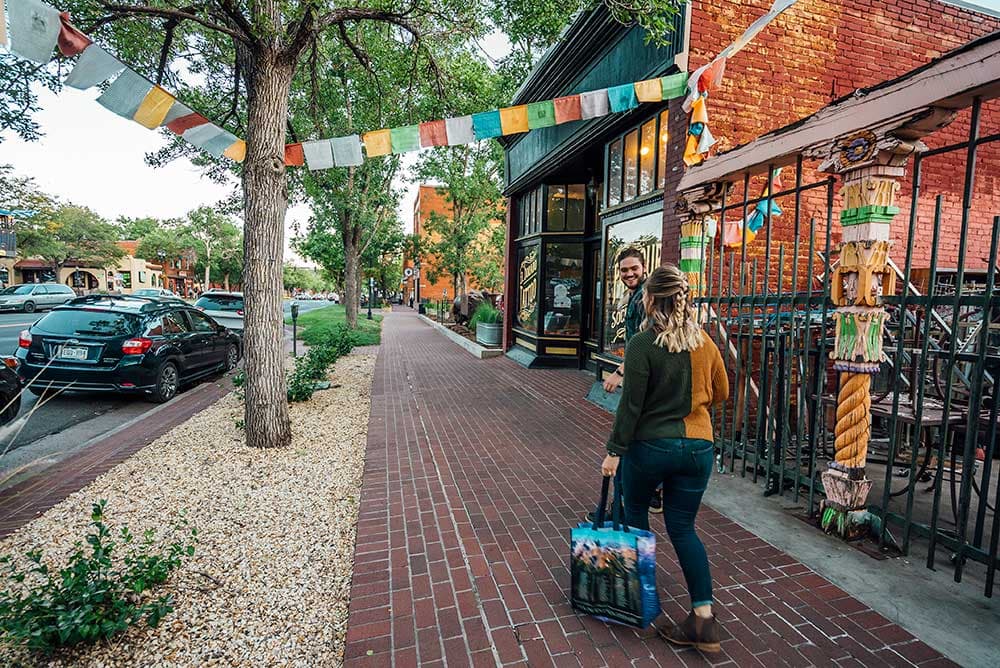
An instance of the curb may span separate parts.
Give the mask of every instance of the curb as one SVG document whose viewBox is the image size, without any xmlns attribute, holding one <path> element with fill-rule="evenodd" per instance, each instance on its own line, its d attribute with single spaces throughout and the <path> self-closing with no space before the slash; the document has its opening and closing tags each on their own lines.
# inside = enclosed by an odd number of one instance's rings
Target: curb
<svg viewBox="0 0 1000 668">
<path fill-rule="evenodd" d="M 504 352 L 500 349 L 488 349 L 458 334 L 423 315 L 418 314 L 418 318 L 444 334 L 448 338 L 479 359 L 488 359 L 502 356 Z"/>
</svg>

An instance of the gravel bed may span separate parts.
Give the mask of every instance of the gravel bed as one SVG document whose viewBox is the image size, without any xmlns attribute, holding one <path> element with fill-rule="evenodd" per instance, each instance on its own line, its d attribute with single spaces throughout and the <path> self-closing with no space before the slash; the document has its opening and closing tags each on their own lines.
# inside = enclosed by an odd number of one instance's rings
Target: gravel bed
<svg viewBox="0 0 1000 668">
<path fill-rule="evenodd" d="M 93 501 L 108 500 L 106 521 L 114 532 L 124 523 L 137 535 L 152 527 L 160 538 L 183 508 L 200 535 L 196 553 L 159 591 L 173 592 L 176 608 L 154 629 L 137 625 L 107 644 L 65 653 L 39 664 L 51 666 L 339 666 L 342 662 L 359 498 L 363 469 L 375 356 L 354 354 L 340 359 L 331 373 L 334 388 L 316 393 L 309 402 L 291 404 L 293 443 L 287 450 L 249 450 L 236 421 L 242 420 L 242 403 L 234 393 L 182 424 L 0 543 L 0 554 L 22 555 L 30 549 L 42 549 L 50 566 L 59 566 L 85 534 Z M 25 661 L 24 655 L 0 652 L 0 666 Z"/>
</svg>

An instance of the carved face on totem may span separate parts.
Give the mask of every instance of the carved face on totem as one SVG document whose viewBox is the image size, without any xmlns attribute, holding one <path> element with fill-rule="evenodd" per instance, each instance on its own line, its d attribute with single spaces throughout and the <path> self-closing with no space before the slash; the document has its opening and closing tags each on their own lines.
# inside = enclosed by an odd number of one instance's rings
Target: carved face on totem
<svg viewBox="0 0 1000 668">
<path fill-rule="evenodd" d="M 854 272 L 849 273 L 844 273 L 842 276 L 842 292 L 844 300 L 847 304 L 853 304 L 857 302 L 858 292 L 858 274 Z"/>
</svg>

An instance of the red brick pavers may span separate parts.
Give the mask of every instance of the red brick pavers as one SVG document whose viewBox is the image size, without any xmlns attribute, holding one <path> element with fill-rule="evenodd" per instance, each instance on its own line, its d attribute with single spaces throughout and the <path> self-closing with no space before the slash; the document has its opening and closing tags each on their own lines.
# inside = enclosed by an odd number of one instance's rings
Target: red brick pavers
<svg viewBox="0 0 1000 668">
<path fill-rule="evenodd" d="M 611 425 L 610 416 L 583 400 L 591 379 L 576 371 L 527 370 L 507 359 L 477 360 L 408 313 L 391 313 L 385 320 L 373 391 L 345 655 L 348 666 L 625 666 L 727 665 L 732 666 L 942 666 L 954 664 L 805 566 L 713 510 L 704 507 L 698 523 L 712 563 L 718 614 L 724 629 L 723 653 L 714 656 L 670 648 L 651 629 L 643 632 L 613 626 L 574 613 L 568 602 L 568 531 L 596 501 L 602 445 Z M 657 623 L 684 616 L 689 601 L 678 563 L 659 525 L 658 578 L 665 615 Z"/>
<path fill-rule="evenodd" d="M 229 377 L 215 381 L 203 383 L 181 394 L 172 401 L 143 416 L 138 420 L 98 440 L 36 476 L 0 491 L 0 538 L 9 535 L 97 478 L 194 414 L 208 407 L 233 389 Z"/>
</svg>

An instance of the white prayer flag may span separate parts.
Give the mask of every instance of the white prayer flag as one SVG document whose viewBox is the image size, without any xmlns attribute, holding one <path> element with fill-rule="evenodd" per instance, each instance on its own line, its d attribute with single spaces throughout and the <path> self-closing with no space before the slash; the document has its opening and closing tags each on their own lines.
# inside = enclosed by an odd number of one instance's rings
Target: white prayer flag
<svg viewBox="0 0 1000 668">
<path fill-rule="evenodd" d="M 312 171 L 331 168 L 335 166 L 331 141 L 328 139 L 313 141 L 303 142 L 302 147 L 307 167 Z"/>
<path fill-rule="evenodd" d="M 123 70 L 125 66 L 101 47 L 93 43 L 82 52 L 78 59 L 76 65 L 64 81 L 65 85 L 78 89 L 85 90 L 104 82 Z"/>
<path fill-rule="evenodd" d="M 582 119 L 589 119 L 604 116 L 610 113 L 610 104 L 608 96 L 607 89 L 602 89 L 598 90 L 580 93 L 581 105 L 581 115 Z"/>
<path fill-rule="evenodd" d="M 475 140 L 471 115 L 445 119 L 446 130 L 448 145 L 450 146 L 466 144 L 474 142 Z"/>
<path fill-rule="evenodd" d="M 334 138 L 330 140 L 332 151 L 333 159 L 336 166 L 341 167 L 357 166 L 363 163 L 362 147 L 359 135 L 353 134 L 354 135 Z"/>
<path fill-rule="evenodd" d="M 15 0 L 9 8 L 10 18 L 11 52 L 33 62 L 45 64 L 52 59 L 61 29 L 59 13 L 55 8 L 35 0 Z"/>
</svg>

